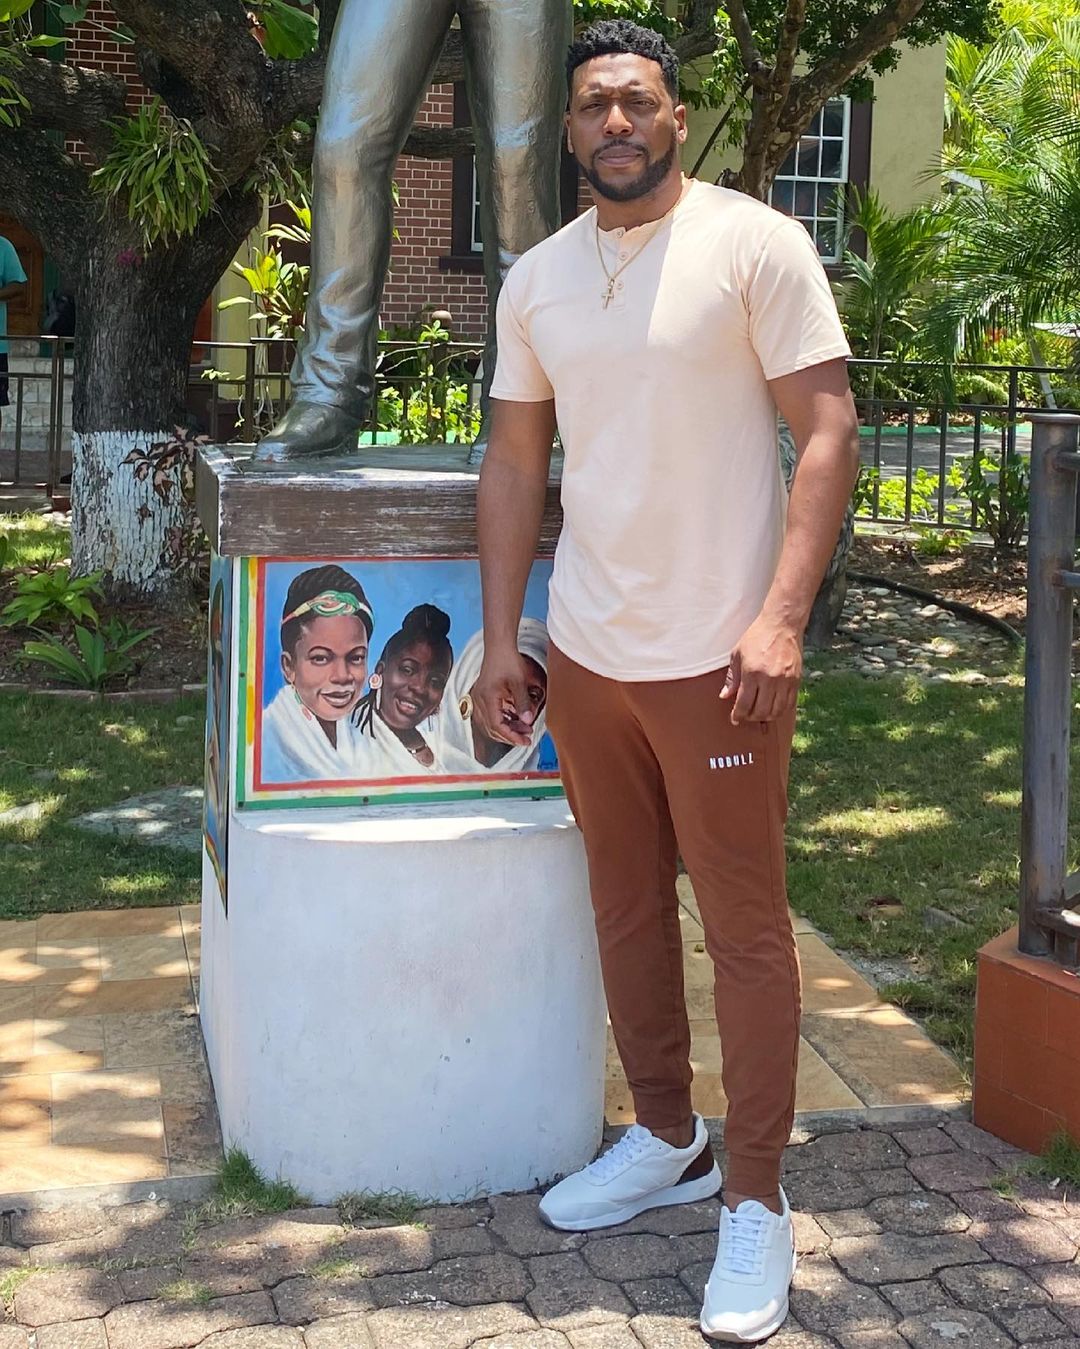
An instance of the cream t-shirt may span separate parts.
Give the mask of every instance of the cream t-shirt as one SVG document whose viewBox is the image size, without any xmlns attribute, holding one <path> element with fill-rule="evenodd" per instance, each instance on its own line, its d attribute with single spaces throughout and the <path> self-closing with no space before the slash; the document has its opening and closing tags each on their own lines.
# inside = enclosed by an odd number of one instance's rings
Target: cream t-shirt
<svg viewBox="0 0 1080 1349">
<path fill-rule="evenodd" d="M 509 271 L 498 305 L 498 362 L 491 396 L 519 402 L 554 400 L 564 455 L 561 496 L 565 519 L 550 586 L 549 630 L 553 642 L 574 661 L 600 675 L 623 681 L 667 680 L 697 675 L 721 667 L 762 606 L 774 575 L 782 543 L 786 499 L 777 447 L 777 412 L 766 381 L 850 353 L 824 270 L 804 227 L 742 193 L 694 182 L 673 214 L 661 224 L 599 234 L 610 273 L 647 241 L 618 278 L 612 304 L 602 306 L 607 282 L 597 251 L 596 211 L 592 209 L 525 254 Z"/>
</svg>

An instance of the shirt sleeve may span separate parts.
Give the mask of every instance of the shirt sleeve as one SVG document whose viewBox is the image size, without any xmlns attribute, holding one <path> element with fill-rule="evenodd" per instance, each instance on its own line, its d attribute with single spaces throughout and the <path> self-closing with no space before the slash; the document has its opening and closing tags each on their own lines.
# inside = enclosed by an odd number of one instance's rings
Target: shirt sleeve
<svg viewBox="0 0 1080 1349">
<path fill-rule="evenodd" d="M 747 293 L 751 342 L 768 381 L 834 359 L 852 355 L 825 271 L 809 233 L 796 221 L 785 219 L 765 240 L 752 273 Z"/>
<path fill-rule="evenodd" d="M 496 316 L 498 356 L 491 392 L 492 398 L 520 402 L 542 402 L 554 399 L 553 388 L 532 347 L 519 308 L 520 273 L 511 270 L 500 292 Z"/>
<path fill-rule="evenodd" d="M 4 286 L 15 283 L 23 283 L 27 282 L 27 277 L 13 245 L 7 240 L 3 240 L 0 249 L 0 285 Z"/>
</svg>

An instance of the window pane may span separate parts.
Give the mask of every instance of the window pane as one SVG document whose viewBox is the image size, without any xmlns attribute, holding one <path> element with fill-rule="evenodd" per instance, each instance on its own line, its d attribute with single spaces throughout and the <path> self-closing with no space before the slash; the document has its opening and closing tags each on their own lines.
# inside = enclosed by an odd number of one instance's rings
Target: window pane
<svg viewBox="0 0 1080 1349">
<path fill-rule="evenodd" d="M 789 177 L 794 176 L 795 172 L 796 156 L 796 150 L 794 147 L 785 158 L 779 169 L 779 175 Z"/>
<path fill-rule="evenodd" d="M 803 136 L 820 136 L 822 132 L 822 110 L 819 110 L 807 128 Z"/>
<path fill-rule="evenodd" d="M 817 227 L 817 243 L 820 256 L 830 259 L 837 259 L 837 227 L 835 221 L 829 220 L 819 220 Z"/>
<path fill-rule="evenodd" d="M 842 138 L 844 129 L 844 100 L 831 100 L 825 107 L 823 115 L 823 129 L 826 136 Z"/>
<path fill-rule="evenodd" d="M 823 185 L 819 188 L 817 213 L 821 216 L 828 217 L 835 219 L 840 218 L 844 194 L 842 186 Z"/>
<path fill-rule="evenodd" d="M 812 183 L 800 183 L 795 184 L 794 210 L 796 215 L 801 218 L 814 218 L 817 213 L 816 208 L 816 185 Z"/>
<path fill-rule="evenodd" d="M 842 171 L 842 163 L 843 141 L 825 141 L 822 146 L 821 166 L 820 177 L 825 178 L 839 179 Z"/>
<path fill-rule="evenodd" d="M 799 143 L 797 167 L 798 176 L 802 178 L 815 178 L 819 176 L 819 153 L 820 143 L 816 138 L 803 137 Z"/>
<path fill-rule="evenodd" d="M 777 209 L 788 215 L 793 214 L 794 184 L 790 181 L 778 180 L 774 184 L 772 192 L 772 205 Z"/>
</svg>

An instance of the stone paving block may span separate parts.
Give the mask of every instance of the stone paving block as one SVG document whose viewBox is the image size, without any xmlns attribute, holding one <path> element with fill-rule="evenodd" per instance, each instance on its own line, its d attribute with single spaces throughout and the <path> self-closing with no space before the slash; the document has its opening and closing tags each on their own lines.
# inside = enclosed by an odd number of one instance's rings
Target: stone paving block
<svg viewBox="0 0 1080 1349">
<path fill-rule="evenodd" d="M 472 1225 L 465 1227 L 436 1230 L 431 1232 L 433 1258 L 437 1261 L 458 1256 L 486 1254 L 496 1252 L 499 1248 L 493 1235 L 487 1226 Z"/>
<path fill-rule="evenodd" d="M 113 1220 L 110 1213 L 98 1205 L 66 1206 L 51 1210 L 19 1212 L 12 1215 L 11 1224 L 12 1239 L 18 1246 L 29 1247 L 95 1235 L 111 1226 Z"/>
<path fill-rule="evenodd" d="M 1048 1341 L 1038 1341 L 1038 1349 L 1080 1349 L 1080 1338 L 1073 1337 L 1064 1339 L 1056 1339 Z"/>
<path fill-rule="evenodd" d="M 930 1127 L 893 1131 L 892 1136 L 909 1156 L 916 1157 L 956 1151 L 958 1146 L 942 1127 Z"/>
<path fill-rule="evenodd" d="M 1064 1306 L 1080 1306 L 1080 1265 L 1074 1264 L 1049 1264 L 1051 1265 L 1031 1267 L 1028 1271 L 1038 1284 L 1047 1290 L 1055 1303 Z"/>
<path fill-rule="evenodd" d="M 885 1233 L 881 1235 L 838 1239 L 833 1243 L 830 1253 L 846 1274 L 859 1281 L 873 1284 L 925 1278 L 947 1266 L 981 1262 L 988 1258 L 974 1239 L 966 1234 L 919 1236 Z"/>
<path fill-rule="evenodd" d="M 903 1168 L 891 1168 L 884 1170 L 873 1170 L 862 1173 L 861 1180 L 869 1199 L 920 1192 L 921 1188 L 919 1184 L 909 1171 Z"/>
<path fill-rule="evenodd" d="M 897 1329 L 912 1349 L 1014 1349 L 1014 1341 L 981 1313 L 958 1309 L 954 1311 L 934 1311 L 904 1320 Z"/>
<path fill-rule="evenodd" d="M 691 1234 L 672 1238 L 670 1244 L 675 1254 L 677 1266 L 680 1270 L 689 1265 L 706 1260 L 710 1262 L 714 1261 L 717 1254 L 718 1234 L 711 1233 Z"/>
<path fill-rule="evenodd" d="M 318 1320 L 305 1328 L 304 1337 L 306 1349 L 373 1349 L 373 1344 L 364 1314 L 348 1314 Z"/>
<path fill-rule="evenodd" d="M 630 1323 L 630 1327 L 644 1349 L 701 1349 L 704 1343 L 697 1319 L 649 1315 L 638 1315 Z"/>
<path fill-rule="evenodd" d="M 594 1278 L 558 1280 L 551 1279 L 535 1287 L 525 1300 L 532 1313 L 543 1326 L 564 1331 L 609 1321 L 627 1321 L 634 1313 L 634 1309 L 617 1285 Z"/>
<path fill-rule="evenodd" d="M 876 1199 L 868 1206 L 868 1212 L 885 1230 L 908 1235 L 930 1235 L 965 1232 L 969 1227 L 972 1219 L 964 1213 L 944 1194 L 917 1192 L 912 1194 Z"/>
<path fill-rule="evenodd" d="M 954 1193 L 950 1196 L 961 1209 L 975 1219 L 990 1222 L 1000 1222 L 1013 1221 L 1023 1216 L 1023 1210 L 1015 1200 L 1005 1198 L 994 1190 L 986 1189 L 979 1189 L 966 1192 Z"/>
<path fill-rule="evenodd" d="M 831 1237 L 812 1215 L 796 1212 L 792 1216 L 793 1231 L 796 1251 L 801 1256 L 826 1251 L 831 1243 Z"/>
<path fill-rule="evenodd" d="M 181 1261 L 182 1277 L 210 1289 L 215 1298 L 258 1291 L 265 1287 L 271 1287 L 295 1270 L 295 1262 L 286 1255 L 258 1244 L 247 1243 L 213 1250 L 198 1251 Z"/>
<path fill-rule="evenodd" d="M 174 1265 L 146 1267 L 119 1271 L 117 1277 L 124 1295 L 124 1300 L 130 1302 L 143 1300 L 156 1297 L 162 1288 L 174 1283 L 180 1276 L 179 1266 Z"/>
<path fill-rule="evenodd" d="M 29 1254 L 31 1263 L 46 1265 L 84 1265 L 103 1260 L 108 1260 L 128 1265 L 180 1259 L 184 1253 L 185 1235 L 181 1220 L 159 1209 L 151 1222 L 140 1224 L 125 1222 L 108 1227 L 97 1233 L 67 1241 L 60 1241 L 31 1246 Z"/>
<path fill-rule="evenodd" d="M 109 1349 L 189 1349 L 216 1332 L 255 1325 L 264 1325 L 276 1322 L 274 1307 L 268 1293 L 255 1293 L 213 1300 L 204 1307 L 179 1306 L 159 1301 L 149 1301 L 119 1306 L 105 1317 Z"/>
<path fill-rule="evenodd" d="M 31 1342 L 30 1337 L 32 1333 L 28 1329 L 8 1324 L 9 1325 L 0 1325 L 0 1349 L 29 1349 Z"/>
<path fill-rule="evenodd" d="M 585 1243 L 585 1234 L 562 1232 L 546 1226 L 538 1217 L 538 1198 L 534 1195 L 518 1196 L 494 1196 L 490 1202 L 495 1215 L 491 1225 L 492 1231 L 503 1240 L 514 1254 L 525 1256 L 546 1254 L 577 1249 Z"/>
<path fill-rule="evenodd" d="M 547 1329 L 504 1335 L 498 1335 L 494 1337 L 474 1342 L 475 1349 L 567 1349 L 570 1343 L 564 1335 L 559 1332 Z"/>
<path fill-rule="evenodd" d="M 857 1132 L 840 1132 L 824 1134 L 799 1147 L 786 1150 L 783 1158 L 785 1174 L 802 1170 L 831 1167 L 856 1172 L 902 1167 L 907 1160 L 907 1155 L 889 1134 L 870 1130 L 861 1130 Z"/>
<path fill-rule="evenodd" d="M 1070 1304 L 1055 1305 L 1055 1313 L 1073 1333 L 1080 1334 L 1080 1307 Z"/>
<path fill-rule="evenodd" d="M 703 1301 L 705 1289 L 713 1264 L 713 1260 L 704 1260 L 680 1269 L 679 1279 L 700 1308 Z"/>
<path fill-rule="evenodd" d="M 699 1315 L 701 1308 L 701 1301 L 690 1294 L 683 1283 L 674 1278 L 646 1278 L 623 1281 L 622 1289 L 637 1309 L 638 1313 L 682 1317 L 691 1317 Z"/>
<path fill-rule="evenodd" d="M 441 1262 L 432 1269 L 409 1274 L 384 1276 L 371 1282 L 371 1292 L 379 1308 L 425 1301 L 470 1306 L 499 1302 L 518 1302 L 524 1297 L 531 1283 L 522 1261 L 506 1253 L 458 1258 Z"/>
<path fill-rule="evenodd" d="M 951 1153 L 912 1158 L 907 1165 L 911 1173 L 925 1188 L 949 1194 L 957 1194 L 968 1191 L 987 1188 L 1000 1172 L 1000 1168 L 989 1159 L 978 1154 L 962 1152 L 958 1155 Z"/>
<path fill-rule="evenodd" d="M 1065 1328 L 1061 1320 L 1045 1307 L 1020 1310 L 1004 1310 L 996 1313 L 996 1318 L 1008 1333 L 1024 1346 L 1045 1340 L 1059 1338 Z"/>
<path fill-rule="evenodd" d="M 794 1326 L 789 1330 L 785 1325 L 768 1343 L 771 1349 L 835 1349 L 835 1341 L 828 1339 Z"/>
<path fill-rule="evenodd" d="M 264 1325 L 223 1331 L 212 1334 L 200 1343 L 199 1349 L 305 1349 L 305 1339 L 300 1330 L 290 1327 Z"/>
<path fill-rule="evenodd" d="M 835 1169 L 806 1169 L 785 1176 L 783 1182 L 784 1188 L 793 1209 L 812 1213 L 819 1218 L 823 1213 L 862 1209 L 877 1195 L 870 1192 L 858 1174 Z"/>
<path fill-rule="evenodd" d="M 1008 1264 L 992 1263 L 943 1269 L 939 1275 L 940 1281 L 959 1304 L 973 1310 L 981 1310 L 993 1313 L 1002 1309 L 1017 1309 L 1041 1305 L 1050 1301 L 1044 1289 L 1020 1269 Z"/>
<path fill-rule="evenodd" d="M 377 1307 L 370 1281 L 360 1277 L 317 1278 L 309 1275 L 299 1275 L 282 1281 L 270 1291 L 280 1320 L 289 1325 L 302 1325 L 309 1321 L 347 1314 L 364 1313 Z"/>
<path fill-rule="evenodd" d="M 842 1349 L 909 1349 L 908 1343 L 892 1328 L 878 1328 L 852 1332 L 839 1332 L 835 1339 Z"/>
<path fill-rule="evenodd" d="M 1077 1253 L 1077 1245 L 1054 1224 L 1043 1219 L 1026 1217 L 1003 1223 L 973 1223 L 970 1233 L 992 1258 L 1006 1263 L 1027 1266 L 1073 1260 Z"/>
<path fill-rule="evenodd" d="M 491 1206 L 487 1199 L 467 1204 L 434 1206 L 422 1209 L 415 1214 L 414 1223 L 435 1230 L 442 1230 L 471 1227 L 486 1223 L 492 1216 Z"/>
<path fill-rule="evenodd" d="M 955 1301 L 941 1286 L 937 1281 L 931 1279 L 909 1281 L 892 1284 L 880 1285 L 879 1290 L 897 1310 L 901 1317 L 913 1316 L 928 1311 L 956 1306 Z"/>
<path fill-rule="evenodd" d="M 16 1319 L 25 1325 L 35 1327 L 55 1322 L 102 1317 L 123 1300 L 123 1292 L 116 1278 L 96 1270 L 70 1269 L 34 1274 L 19 1286 L 15 1294 Z"/>
<path fill-rule="evenodd" d="M 393 1308 L 378 1311 L 368 1318 L 367 1326 L 377 1349 L 467 1349 L 477 1341 L 503 1334 L 537 1328 L 535 1320 L 521 1307 L 501 1303 L 483 1307 L 461 1308 L 444 1304 Z"/>
<path fill-rule="evenodd" d="M 850 1209 L 817 1215 L 817 1220 L 822 1228 L 831 1238 L 868 1235 L 880 1233 L 882 1228 L 866 1209 Z"/>
<path fill-rule="evenodd" d="M 97 1319 L 91 1319 L 56 1323 L 37 1329 L 35 1349 L 108 1349 L 106 1334 L 103 1321 Z"/>
<path fill-rule="evenodd" d="M 589 1241 L 583 1250 L 584 1260 L 598 1277 L 617 1282 L 632 1278 L 641 1279 L 675 1275 L 678 1269 L 678 1253 L 672 1240 L 654 1235 L 619 1236 Z"/>
<path fill-rule="evenodd" d="M 428 1268 L 435 1262 L 435 1237 L 433 1233 L 413 1226 L 397 1226 L 374 1229 L 346 1230 L 343 1240 L 338 1243 L 329 1243 L 325 1249 L 327 1257 L 352 1259 L 366 1277 L 413 1272 Z"/>
<path fill-rule="evenodd" d="M 848 1279 L 827 1256 L 814 1256 L 801 1261 L 797 1268 L 791 1291 L 791 1310 L 805 1329 L 829 1336 L 842 1329 L 850 1331 L 891 1327 L 898 1318 L 888 1304 L 871 1289 Z"/>
<path fill-rule="evenodd" d="M 961 1149 L 988 1157 L 999 1164 L 1005 1164 L 1023 1161 L 1028 1156 L 1022 1150 L 979 1128 L 969 1121 L 956 1119 L 945 1125 L 945 1132 Z"/>
<path fill-rule="evenodd" d="M 590 1277 L 591 1271 L 580 1252 L 567 1252 L 559 1254 L 532 1257 L 526 1260 L 526 1267 L 531 1278 L 538 1283 L 553 1279 L 584 1278 Z"/>
<path fill-rule="evenodd" d="M 610 1323 L 602 1325 L 567 1331 L 567 1340 L 573 1349 L 641 1349 L 641 1343 L 633 1334 L 627 1325 Z"/>
<path fill-rule="evenodd" d="M 675 1236 L 695 1233 L 718 1232 L 720 1212 L 720 1200 L 716 1198 L 695 1203 L 677 1205 L 649 1210 L 619 1228 L 620 1235 L 653 1234 L 659 1236 Z"/>
</svg>

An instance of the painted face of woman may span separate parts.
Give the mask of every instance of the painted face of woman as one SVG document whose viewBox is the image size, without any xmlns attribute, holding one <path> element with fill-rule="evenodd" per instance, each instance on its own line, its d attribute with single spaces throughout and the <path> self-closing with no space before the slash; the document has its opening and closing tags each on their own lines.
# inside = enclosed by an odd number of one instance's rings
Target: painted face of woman
<svg viewBox="0 0 1080 1349">
<path fill-rule="evenodd" d="M 366 627 L 358 616 L 345 614 L 328 617 L 318 616 L 304 622 L 300 636 L 293 651 L 282 654 L 282 669 L 286 681 L 292 685 L 304 706 L 323 722 L 335 722 L 349 715 L 360 699 L 367 676 L 369 639 Z"/>
<path fill-rule="evenodd" d="M 436 712 L 440 706 L 451 666 L 449 654 L 443 649 L 435 651 L 427 641 L 415 641 L 380 663 L 377 671 L 382 677 L 379 715 L 390 728 L 399 733 L 414 730 L 425 720 Z"/>
</svg>

